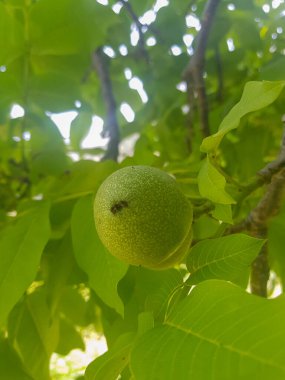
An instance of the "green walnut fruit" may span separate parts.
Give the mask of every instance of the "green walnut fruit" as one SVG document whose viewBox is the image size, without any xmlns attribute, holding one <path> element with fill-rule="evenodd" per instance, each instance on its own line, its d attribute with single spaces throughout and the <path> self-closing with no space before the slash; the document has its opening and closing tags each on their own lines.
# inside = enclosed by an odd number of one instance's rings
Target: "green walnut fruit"
<svg viewBox="0 0 285 380">
<path fill-rule="evenodd" d="M 173 178 L 166 173 L 156 168 L 145 166 L 130 166 L 119 170 L 110 175 L 101 185 L 95 197 L 94 208 L 95 224 L 99 237 L 111 254 L 127 263 L 154 269 L 162 269 L 170 267 L 180 262 L 187 252 L 190 246 L 192 238 L 192 206 L 181 191 Z"/>
</svg>

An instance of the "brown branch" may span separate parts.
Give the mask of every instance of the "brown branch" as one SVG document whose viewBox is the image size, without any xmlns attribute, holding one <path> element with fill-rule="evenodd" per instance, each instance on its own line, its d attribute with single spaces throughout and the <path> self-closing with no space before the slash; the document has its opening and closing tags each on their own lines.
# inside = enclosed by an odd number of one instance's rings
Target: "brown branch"
<svg viewBox="0 0 285 380">
<path fill-rule="evenodd" d="M 197 94 L 197 99 L 199 110 L 201 122 L 201 128 L 202 136 L 206 137 L 210 135 L 210 131 L 208 117 L 208 105 L 206 93 L 205 83 L 203 75 L 204 74 L 205 56 L 206 48 L 209 34 L 213 21 L 216 10 L 220 0 L 208 0 L 208 1 L 205 7 L 201 23 L 201 28 L 196 38 L 196 48 L 194 54 L 191 59 L 189 63 L 183 73 L 183 77 L 186 82 L 189 88 L 193 82 L 194 90 Z M 191 103 L 189 107 L 194 107 Z"/>
<path fill-rule="evenodd" d="M 102 93 L 106 107 L 107 112 L 105 122 L 105 132 L 109 135 L 110 139 L 107 147 L 107 151 L 103 159 L 112 159 L 117 161 L 119 149 L 119 142 L 120 138 L 119 127 L 116 114 L 116 104 L 112 88 L 112 84 L 108 67 L 108 58 L 103 52 L 102 48 L 98 48 L 93 55 L 93 65 L 97 72 L 100 79 L 102 89 Z"/>
<path fill-rule="evenodd" d="M 226 234 L 231 233 L 235 233 L 243 231 L 247 231 L 257 237 L 266 238 L 268 221 L 278 213 L 285 193 L 285 131 L 284 131 L 279 155 L 276 160 L 271 162 L 258 172 L 258 179 L 250 185 L 247 190 L 253 190 L 266 182 L 270 182 L 265 193 L 257 205 L 243 221 L 227 230 Z M 252 264 L 251 278 L 250 283 L 252 293 L 265 297 L 267 296 L 267 283 L 269 278 L 270 270 L 268 262 L 268 258 L 267 245 L 264 246 L 259 255 Z"/>
<path fill-rule="evenodd" d="M 274 175 L 265 195 L 260 201 L 257 206 L 249 215 L 249 222 L 251 230 L 255 236 L 263 238 L 267 237 L 267 226 L 268 220 L 277 214 L 280 208 L 285 189 L 285 167 L 280 172 Z M 267 283 L 269 278 L 270 270 L 268 260 L 267 244 L 265 245 L 259 255 L 252 264 L 251 279 L 250 284 L 252 293 L 265 297 L 267 296 Z"/>
<path fill-rule="evenodd" d="M 266 298 L 267 296 L 267 286 L 270 274 L 270 269 L 268 261 L 268 247 L 266 243 L 262 248 L 259 254 L 252 264 L 251 268 L 250 285 L 251 293 Z"/>
<path fill-rule="evenodd" d="M 151 62 L 150 61 L 149 58 L 148 53 L 145 47 L 145 41 L 144 36 L 143 29 L 147 27 L 140 22 L 138 17 L 134 11 L 132 6 L 130 2 L 126 0 L 120 0 L 120 2 L 125 10 L 127 11 L 134 23 L 136 27 L 139 34 L 138 46 L 142 56 L 147 63 Z"/>
</svg>

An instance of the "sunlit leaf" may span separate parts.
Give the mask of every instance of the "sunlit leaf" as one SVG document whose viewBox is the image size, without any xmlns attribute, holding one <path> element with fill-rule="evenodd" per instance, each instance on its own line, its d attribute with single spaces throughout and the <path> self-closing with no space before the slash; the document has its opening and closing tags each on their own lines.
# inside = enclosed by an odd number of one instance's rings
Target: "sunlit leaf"
<svg viewBox="0 0 285 380">
<path fill-rule="evenodd" d="M 214 202 L 224 204 L 231 204 L 236 203 L 235 201 L 225 190 L 226 181 L 224 177 L 212 164 L 208 157 L 204 162 L 202 166 L 198 175 L 198 183 L 199 189 L 201 196 L 206 198 Z"/>
<path fill-rule="evenodd" d="M 217 148 L 225 134 L 238 127 L 241 118 L 248 113 L 258 110 L 267 106 L 276 100 L 285 85 L 285 81 L 275 82 L 255 82 L 251 81 L 246 83 L 241 99 L 231 110 L 223 120 L 219 127 L 219 129 L 217 133 L 204 139 L 201 146 L 201 151 L 205 152 L 209 152 Z"/>
<path fill-rule="evenodd" d="M 285 366 L 284 362 L 285 348 L 285 329 L 284 325 L 285 311 L 285 301 L 284 297 L 272 300 L 268 300 L 248 294 L 243 290 L 227 282 L 215 280 L 211 280 L 198 285 L 177 307 L 163 325 L 157 327 L 143 335 L 135 346 L 131 353 L 130 365 L 135 380 L 145 380 L 154 379 L 161 380 L 184 379 L 193 378 L 197 380 L 211 379 L 216 380 L 251 380 L 251 378 L 281 380 L 285 375 Z"/>
<path fill-rule="evenodd" d="M 233 224 L 232 212 L 231 205 L 220 204 L 216 204 L 215 207 L 214 211 L 212 212 L 212 216 L 218 220 L 223 221 L 223 222 Z"/>
<path fill-rule="evenodd" d="M 250 265 L 259 252 L 265 240 L 258 239 L 242 234 L 235 234 L 229 236 L 213 239 L 207 239 L 197 243 L 191 250 L 187 258 L 187 265 L 188 269 L 191 274 L 187 282 L 189 284 L 195 284 L 208 279 L 220 279 L 229 280 L 235 282 Z"/>
</svg>

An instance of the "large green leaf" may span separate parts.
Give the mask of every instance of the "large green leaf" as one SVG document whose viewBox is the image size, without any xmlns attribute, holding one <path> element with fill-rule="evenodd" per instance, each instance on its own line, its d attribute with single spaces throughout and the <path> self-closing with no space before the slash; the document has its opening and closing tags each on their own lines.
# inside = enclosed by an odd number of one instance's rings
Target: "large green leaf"
<svg viewBox="0 0 285 380">
<path fill-rule="evenodd" d="M 202 166 L 198 175 L 198 183 L 199 189 L 201 196 L 206 198 L 214 202 L 224 204 L 231 204 L 236 203 L 235 201 L 225 190 L 226 181 L 223 175 L 215 168 L 211 162 L 208 157 L 207 157 Z"/>
<path fill-rule="evenodd" d="M 251 264 L 254 259 L 258 254 L 265 241 L 241 234 L 236 234 L 215 239 L 207 239 L 197 243 L 191 250 L 187 258 L 187 268 L 191 274 L 187 282 L 187 283 L 192 285 L 208 279 L 220 279 L 229 280 L 235 282 Z"/>
<path fill-rule="evenodd" d="M 170 298 L 177 288 L 181 288 L 183 284 L 183 276 L 181 272 L 173 268 L 161 271 L 150 270 L 142 267 L 137 267 L 131 266 L 127 274 L 120 283 L 119 289 L 119 293 L 122 298 L 125 305 L 125 311 L 124 316 L 126 321 L 130 321 L 127 326 L 137 328 L 137 321 L 138 315 L 142 312 L 147 312 L 152 314 L 156 322 L 164 320 Z"/>
<path fill-rule="evenodd" d="M 268 300 L 248 294 L 238 287 L 227 282 L 216 280 L 210 280 L 198 285 L 176 308 L 164 324 L 151 330 L 141 337 L 131 353 L 130 365 L 135 380 L 159 380 L 188 379 L 203 380 L 207 379 L 218 380 L 252 380 L 253 378 L 263 380 L 282 380 L 285 376 L 285 365 L 284 361 L 285 349 L 285 300 L 283 296 L 273 300 Z"/>
<path fill-rule="evenodd" d="M 66 199 L 72 198 L 77 198 L 88 193 L 93 193 L 99 186 L 105 178 L 115 170 L 118 169 L 118 164 L 111 160 L 100 162 L 96 162 L 89 160 L 80 160 L 82 161 L 74 162 L 73 164 L 65 175 L 60 177 L 53 185 L 51 191 L 53 197 L 58 198 L 58 197 Z"/>
<path fill-rule="evenodd" d="M 6 339 L 4 340 L 0 339 L 0 370 L 1 378 L 8 380 L 33 380 L 24 370 L 19 358 Z"/>
<path fill-rule="evenodd" d="M 57 112 L 62 112 L 74 108 L 74 102 L 80 98 L 80 92 L 78 87 L 78 83 L 74 79 L 69 77 L 62 73 L 61 74 L 55 73 L 46 73 L 48 74 L 43 74 L 32 77 L 29 82 L 29 94 L 30 98 L 37 106 L 46 111 Z"/>
<path fill-rule="evenodd" d="M 71 323 L 71 322 L 64 318 L 60 318 L 59 327 L 59 339 L 58 344 L 55 351 L 61 355 L 66 355 L 72 350 L 76 348 L 76 349 L 80 349 L 84 352 L 85 346 L 85 345 L 82 337 L 79 331 L 77 331 L 76 326 Z"/>
<path fill-rule="evenodd" d="M 21 92 L 21 88 L 19 82 L 16 77 L 13 76 L 4 72 L 5 73 L 0 73 L 0 104 L 1 108 L 8 105 L 10 106 L 13 102 L 17 101 L 20 97 Z"/>
<path fill-rule="evenodd" d="M 8 329 L 9 335 L 9 340 L 20 357 L 26 369 L 31 375 L 34 380 L 49 380 L 49 360 L 52 353 L 56 349 L 58 338 L 58 321 L 52 318 L 45 298 L 46 292 L 40 289 L 27 296 L 22 303 L 16 305 L 9 317 Z"/>
<path fill-rule="evenodd" d="M 85 375 L 85 380 L 93 380 L 97 379 L 104 380 L 116 380 L 122 371 L 127 365 L 129 360 L 129 354 L 134 342 L 135 334 L 133 333 L 127 333 L 119 337 L 113 348 L 98 358 L 89 365 L 86 370 Z"/>
<path fill-rule="evenodd" d="M 78 114 L 75 119 L 71 122 L 70 131 L 70 138 L 71 144 L 75 149 L 80 150 L 80 146 L 82 141 L 87 134 L 91 126 L 92 120 L 92 113 L 89 111 L 83 111 L 79 113 Z"/>
<path fill-rule="evenodd" d="M 238 127 L 241 118 L 248 113 L 258 110 L 267 106 L 276 100 L 285 85 L 285 81 L 269 82 L 270 81 L 256 82 L 252 81 L 246 83 L 241 99 L 231 110 L 225 117 L 220 125 L 217 133 L 204 139 L 201 146 L 201 151 L 205 152 L 209 152 L 217 148 L 225 134 Z"/>
<path fill-rule="evenodd" d="M 41 255 L 50 235 L 49 218 L 49 204 L 44 202 L 37 202 L 32 209 L 28 210 L 18 217 L 14 224 L 11 224 L 1 231 L 0 238 L 0 325 L 4 322 L 11 309 L 20 298 L 24 292 L 34 279 L 38 270 Z"/>
<path fill-rule="evenodd" d="M 96 2 L 88 0 L 83 0 L 79 2 L 75 0 L 43 0 L 35 3 L 31 8 L 30 15 L 30 36 L 32 47 L 32 53 L 39 55 L 68 55 L 78 53 L 84 51 L 88 53 L 97 46 L 103 43 L 107 28 L 116 20 L 116 15 L 111 11 L 109 7 L 104 7 Z M 52 13 L 53 17 L 49 17 Z"/>
<path fill-rule="evenodd" d="M 112 307 L 121 314 L 123 314 L 123 304 L 117 292 L 117 285 L 119 281 L 126 273 L 128 266 L 111 255 L 102 244 L 97 234 L 94 221 L 93 212 L 93 196 L 87 196 L 78 201 L 73 211 L 71 224 L 72 230 L 72 236 L 75 255 L 77 261 L 79 265 L 88 275 L 90 285 L 106 304 Z"/>
<path fill-rule="evenodd" d="M 265 80 L 284 80 L 285 75 L 284 72 L 285 57 L 281 56 L 276 59 L 273 60 L 263 67 L 261 68 L 260 73 L 260 77 Z"/>
<path fill-rule="evenodd" d="M 61 315 L 70 321 L 75 325 L 80 326 L 87 326 L 90 322 L 90 318 L 93 314 L 88 309 L 89 305 L 86 301 L 76 288 L 72 287 L 67 287 L 62 295 L 58 309 Z"/>
<path fill-rule="evenodd" d="M 0 40 L 0 66 L 5 65 L 9 63 L 21 55 L 24 51 L 24 29 L 23 24 L 21 24 L 9 9 L 9 7 L 1 2 L 0 3 L 0 34 L 2 37 Z"/>
</svg>

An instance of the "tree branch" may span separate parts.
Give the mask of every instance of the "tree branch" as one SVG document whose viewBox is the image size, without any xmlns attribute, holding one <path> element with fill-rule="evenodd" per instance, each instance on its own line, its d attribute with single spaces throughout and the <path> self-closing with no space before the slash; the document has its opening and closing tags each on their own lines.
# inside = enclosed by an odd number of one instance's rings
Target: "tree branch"
<svg viewBox="0 0 285 380">
<path fill-rule="evenodd" d="M 209 32 L 212 24 L 217 7 L 219 3 L 219 0 L 208 0 L 208 1 L 205 7 L 201 23 L 201 28 L 196 38 L 196 48 L 194 54 L 191 59 L 189 63 L 183 73 L 183 77 L 187 84 L 187 87 L 191 87 L 191 83 L 193 82 L 194 90 L 197 94 L 197 98 L 200 115 L 201 123 L 201 128 L 202 136 L 206 137 L 210 135 L 209 123 L 208 118 L 208 106 L 204 79 L 203 74 L 204 74 L 205 54 Z M 190 104 L 190 108 L 194 106 Z M 192 91 L 190 88 L 190 92 Z"/>
<path fill-rule="evenodd" d="M 125 9 L 128 13 L 133 21 L 136 27 L 139 34 L 139 38 L 138 43 L 139 49 L 142 55 L 142 56 L 147 63 L 149 63 L 149 58 L 148 53 L 145 47 L 145 41 L 144 37 L 143 28 L 146 28 L 146 26 L 142 24 L 134 11 L 132 6 L 130 2 L 126 0 L 120 0 L 120 2 Z"/>
<path fill-rule="evenodd" d="M 265 183 L 270 182 L 264 195 L 256 206 L 248 215 L 245 219 L 238 224 L 228 229 L 226 233 L 237 233 L 245 230 L 250 232 L 254 236 L 262 238 L 266 238 L 267 234 L 267 227 L 268 221 L 278 213 L 285 193 L 285 131 L 284 131 L 279 155 L 276 160 L 273 161 L 267 165 L 258 173 L 258 178 L 245 190 L 252 190 Z M 269 277 L 270 270 L 268 262 L 268 258 L 267 245 L 265 245 L 258 256 L 255 260 L 252 265 L 251 280 L 250 284 L 252 293 L 265 297 L 267 296 L 267 284 Z"/>
<path fill-rule="evenodd" d="M 102 93 L 106 107 L 107 114 L 105 120 L 105 130 L 110 138 L 107 148 L 107 151 L 103 159 L 112 159 L 117 161 L 119 149 L 118 150 L 120 137 L 119 127 L 116 115 L 116 104 L 112 88 L 112 84 L 108 67 L 107 57 L 104 54 L 102 48 L 98 48 L 93 55 L 93 65 L 97 72 L 100 79 L 102 89 Z"/>
</svg>

